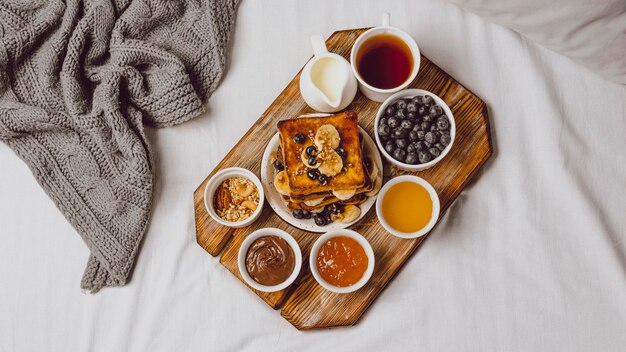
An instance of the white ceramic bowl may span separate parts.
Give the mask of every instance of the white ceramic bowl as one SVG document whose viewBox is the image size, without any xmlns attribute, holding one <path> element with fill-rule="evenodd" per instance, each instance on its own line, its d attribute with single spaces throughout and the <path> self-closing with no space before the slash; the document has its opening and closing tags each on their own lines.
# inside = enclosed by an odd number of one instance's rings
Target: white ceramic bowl
<svg viewBox="0 0 626 352">
<path fill-rule="evenodd" d="M 413 38 L 407 33 L 397 28 L 390 25 L 390 17 L 389 13 L 383 13 L 382 25 L 377 27 L 371 28 L 360 35 L 355 42 L 351 50 L 351 54 L 350 58 L 352 70 L 358 82 L 359 90 L 369 99 L 378 102 L 382 102 L 391 95 L 407 87 L 417 76 L 421 63 L 421 56 L 418 46 Z M 413 56 L 413 68 L 408 78 L 403 83 L 396 87 L 388 89 L 383 89 L 372 86 L 365 81 L 361 76 L 357 67 L 357 55 L 362 45 L 367 39 L 380 34 L 390 34 L 395 36 L 402 40 L 409 48 Z"/>
<path fill-rule="evenodd" d="M 240 247 L 238 254 L 238 267 L 240 274 L 246 283 L 253 288 L 259 291 L 266 292 L 274 292 L 282 290 L 292 284 L 299 274 L 302 264 L 302 256 L 300 248 L 296 240 L 289 234 L 281 229 L 273 228 L 264 228 L 255 231 L 245 238 Z M 294 253 L 295 259 L 294 269 L 290 276 L 284 281 L 278 285 L 270 286 L 263 285 L 255 281 L 249 274 L 246 267 L 246 255 L 251 244 L 257 239 L 264 236 L 276 236 L 285 240 L 292 249 Z"/>
<path fill-rule="evenodd" d="M 205 206 L 209 214 L 213 219 L 215 221 L 225 226 L 236 228 L 240 228 L 249 225 L 257 219 L 261 214 L 265 199 L 263 187 L 260 181 L 256 175 L 247 169 L 236 167 L 221 170 L 211 177 L 205 188 L 204 199 Z M 253 214 L 247 219 L 237 222 L 229 222 L 219 217 L 215 211 L 213 201 L 215 192 L 224 180 L 235 176 L 240 176 L 248 179 L 256 186 L 259 193 L 259 203 L 257 208 Z"/>
<path fill-rule="evenodd" d="M 456 132 L 456 126 L 454 117 L 448 105 L 439 97 L 433 93 L 422 89 L 408 89 L 399 92 L 389 97 L 380 107 L 375 119 L 374 129 L 375 139 L 379 149 L 384 158 L 397 167 L 404 170 L 411 171 L 421 171 L 430 168 L 443 159 L 449 152 L 454 144 Z M 400 162 L 387 153 L 380 139 L 378 132 L 379 121 L 383 116 L 386 109 L 392 102 L 399 98 L 407 98 L 417 96 L 417 95 L 428 96 L 432 97 L 437 104 L 442 107 L 450 122 L 450 130 L 451 142 L 441 153 L 438 157 L 426 163 L 413 165 L 401 162 Z"/>
<path fill-rule="evenodd" d="M 391 179 L 382 187 L 376 202 L 376 208 L 377 216 L 383 227 L 392 234 L 397 237 L 409 239 L 416 238 L 424 235 L 430 231 L 436 224 L 440 214 L 440 201 L 437 193 L 430 183 L 419 177 L 411 175 L 403 175 Z M 401 182 L 413 182 L 419 184 L 427 190 L 433 203 L 432 215 L 430 220 L 424 228 L 412 233 L 401 232 L 396 230 L 389 225 L 385 219 L 382 212 L 382 202 L 388 190 L 393 186 Z"/>
<path fill-rule="evenodd" d="M 369 242 L 360 234 L 352 230 L 344 229 L 340 229 L 327 232 L 319 237 L 314 243 L 310 253 L 309 260 L 310 269 L 314 277 L 319 284 L 326 289 L 336 293 L 348 293 L 356 291 L 365 285 L 371 277 L 374 269 L 375 259 L 373 250 Z M 361 279 L 353 285 L 345 287 L 338 287 L 330 284 L 323 279 L 317 269 L 316 258 L 321 246 L 328 240 L 339 236 L 345 236 L 355 239 L 363 248 L 368 258 L 368 265 Z"/>
</svg>

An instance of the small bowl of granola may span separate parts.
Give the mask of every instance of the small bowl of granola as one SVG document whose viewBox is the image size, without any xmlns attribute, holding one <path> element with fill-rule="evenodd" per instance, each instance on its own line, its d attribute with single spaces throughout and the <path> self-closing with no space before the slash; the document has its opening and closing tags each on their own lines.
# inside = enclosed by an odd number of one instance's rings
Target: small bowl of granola
<svg viewBox="0 0 626 352">
<path fill-rule="evenodd" d="M 205 207 L 212 218 L 220 224 L 234 228 L 239 228 L 244 227 L 252 223 L 260 216 L 264 202 L 264 193 L 262 185 L 260 181 L 256 175 L 247 169 L 236 167 L 221 170 L 211 177 L 206 186 L 204 196 Z"/>
</svg>

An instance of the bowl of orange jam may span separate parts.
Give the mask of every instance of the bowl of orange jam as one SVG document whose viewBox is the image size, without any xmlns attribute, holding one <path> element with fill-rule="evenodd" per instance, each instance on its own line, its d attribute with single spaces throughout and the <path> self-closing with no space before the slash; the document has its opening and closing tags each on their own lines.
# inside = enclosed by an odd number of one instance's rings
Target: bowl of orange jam
<svg viewBox="0 0 626 352">
<path fill-rule="evenodd" d="M 364 286 L 372 276 L 375 261 L 374 254 L 371 246 L 365 237 L 354 231 L 346 229 L 341 229 L 328 232 L 319 237 L 313 245 L 309 259 L 311 272 L 318 283 L 325 288 L 336 293 L 347 293 L 355 291 Z"/>
<path fill-rule="evenodd" d="M 433 228 L 437 221 L 440 213 L 440 202 L 437 193 L 430 183 L 419 177 L 410 175 L 402 175 L 394 178 L 387 182 L 381 189 L 376 202 L 376 211 L 380 222 L 387 231 L 396 236 L 402 238 L 416 238 L 422 236 L 427 233 Z"/>
</svg>

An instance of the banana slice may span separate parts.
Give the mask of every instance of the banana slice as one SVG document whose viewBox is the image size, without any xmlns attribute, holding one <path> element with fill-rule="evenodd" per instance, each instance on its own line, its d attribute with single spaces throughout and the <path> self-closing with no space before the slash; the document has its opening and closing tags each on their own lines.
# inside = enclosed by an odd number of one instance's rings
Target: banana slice
<svg viewBox="0 0 626 352">
<path fill-rule="evenodd" d="M 277 152 L 272 152 L 270 158 L 270 164 L 274 164 L 274 163 L 277 159 Z"/>
<path fill-rule="evenodd" d="M 370 164 L 370 168 L 369 173 L 370 177 L 372 180 L 373 181 L 377 178 L 379 177 L 379 170 L 377 164 L 373 159 Z M 370 159 L 371 161 L 371 158 Z"/>
<path fill-rule="evenodd" d="M 348 204 L 343 208 L 343 212 L 341 214 L 337 214 L 334 218 L 333 220 L 336 220 L 345 224 L 353 221 L 357 219 L 361 216 L 361 208 L 357 207 L 356 205 Z"/>
<path fill-rule="evenodd" d="M 277 173 L 274 178 L 274 185 L 276 189 L 280 194 L 287 195 L 291 194 L 291 192 L 286 171 L 285 172 L 284 170 Z"/>
<path fill-rule="evenodd" d="M 309 161 L 309 157 L 306 153 L 306 149 L 302 151 L 301 156 L 301 160 L 304 165 L 309 168 L 315 169 L 320 167 L 320 163 L 319 162 L 314 165 L 310 165 L 308 159 Z"/>
<path fill-rule="evenodd" d="M 323 160 L 319 164 L 319 170 L 323 175 L 331 177 L 337 175 L 342 171 L 343 165 L 343 160 L 336 151 L 332 149 L 329 149 L 324 151 L 317 155 Z"/>
<path fill-rule="evenodd" d="M 354 196 L 356 192 L 356 189 L 350 189 L 348 190 L 334 190 L 333 189 L 332 194 L 340 200 L 347 200 Z"/>
<path fill-rule="evenodd" d="M 327 124 L 319 127 L 316 133 L 314 140 L 315 144 L 319 150 L 329 147 L 333 149 L 338 148 L 341 140 L 339 133 L 333 125 Z"/>
<path fill-rule="evenodd" d="M 378 194 L 382 186 L 382 177 L 378 175 L 374 181 L 374 188 L 368 192 L 364 193 L 369 197 L 374 196 Z"/>
<path fill-rule="evenodd" d="M 304 201 L 304 204 L 310 207 L 314 207 L 322 203 L 325 198 L 323 197 L 319 198 L 317 198 Z"/>
</svg>

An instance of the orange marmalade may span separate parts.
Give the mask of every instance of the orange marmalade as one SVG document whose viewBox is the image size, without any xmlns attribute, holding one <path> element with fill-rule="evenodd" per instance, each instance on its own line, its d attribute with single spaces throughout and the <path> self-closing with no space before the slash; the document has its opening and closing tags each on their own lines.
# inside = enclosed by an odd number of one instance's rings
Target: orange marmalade
<svg viewBox="0 0 626 352">
<path fill-rule="evenodd" d="M 346 287 L 356 284 L 363 276 L 368 266 L 368 257 L 363 248 L 355 239 L 345 236 L 338 236 L 329 239 L 321 246 L 317 254 L 316 263 L 318 271 L 322 278 L 331 285 L 339 287 Z"/>
<path fill-rule="evenodd" d="M 383 199 L 381 208 L 383 216 L 387 223 L 394 229 L 401 232 L 408 233 L 416 232 L 428 225 L 433 214 L 433 202 L 427 190 L 422 186 L 414 182 L 407 181 L 400 182 L 390 187 L 385 194 Z"/>
</svg>

